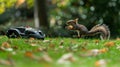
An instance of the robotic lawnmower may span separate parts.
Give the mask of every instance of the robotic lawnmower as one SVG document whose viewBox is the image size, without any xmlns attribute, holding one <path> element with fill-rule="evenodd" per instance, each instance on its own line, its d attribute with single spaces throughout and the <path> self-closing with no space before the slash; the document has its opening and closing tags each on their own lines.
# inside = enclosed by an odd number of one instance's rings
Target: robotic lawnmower
<svg viewBox="0 0 120 67">
<path fill-rule="evenodd" d="M 8 36 L 6 37 L 13 38 L 20 38 L 18 37 L 25 38 L 32 38 L 30 37 L 37 39 L 43 39 L 44 41 L 45 35 L 41 30 L 39 30 L 29 27 L 18 27 L 16 28 L 11 28 L 7 31 L 6 35 Z"/>
</svg>

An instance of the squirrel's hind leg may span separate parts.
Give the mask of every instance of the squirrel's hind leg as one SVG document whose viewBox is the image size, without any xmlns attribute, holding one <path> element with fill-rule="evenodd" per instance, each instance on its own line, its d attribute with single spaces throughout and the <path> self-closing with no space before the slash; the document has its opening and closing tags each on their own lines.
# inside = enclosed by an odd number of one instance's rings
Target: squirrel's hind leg
<svg viewBox="0 0 120 67">
<path fill-rule="evenodd" d="M 109 36 L 101 35 L 100 34 L 100 39 L 103 40 L 109 40 Z"/>
<path fill-rule="evenodd" d="M 104 40 L 103 36 L 101 35 L 100 34 L 100 39 L 103 40 Z"/>
</svg>

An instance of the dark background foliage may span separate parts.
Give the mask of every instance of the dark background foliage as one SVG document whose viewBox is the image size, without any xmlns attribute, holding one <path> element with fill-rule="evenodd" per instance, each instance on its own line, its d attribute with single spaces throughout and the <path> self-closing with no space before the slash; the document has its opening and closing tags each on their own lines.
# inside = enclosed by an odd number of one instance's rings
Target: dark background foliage
<svg viewBox="0 0 120 67">
<path fill-rule="evenodd" d="M 72 32 L 65 29 L 66 20 L 67 21 L 71 19 L 79 18 L 79 23 L 84 25 L 89 29 L 90 29 L 95 25 L 101 23 L 103 23 L 109 26 L 111 33 L 112 37 L 119 37 L 120 31 L 120 0 L 45 0 L 47 1 L 42 1 L 40 2 L 48 4 L 45 7 L 47 8 L 45 12 L 44 10 L 43 12 L 47 13 L 46 17 L 43 17 L 48 19 L 48 21 L 45 21 L 49 23 L 45 24 L 43 19 L 42 22 L 39 23 L 43 24 L 44 22 L 44 27 L 45 26 L 49 26 L 49 30 L 47 29 L 43 30 L 46 34 L 47 35 L 51 37 L 55 36 L 65 36 L 67 37 L 72 36 L 77 33 L 72 31 Z M 33 21 L 34 15 L 34 11 L 33 0 L 26 0 L 30 2 L 27 3 L 27 5 L 23 5 L 18 8 L 15 8 L 15 5 L 9 8 L 6 8 L 6 11 L 4 13 L 0 14 L 0 23 L 1 25 L 5 24 L 4 25 L 9 22 L 11 23 L 11 25 L 7 27 L 6 25 L 6 29 L 10 27 L 15 26 L 15 25 L 13 24 L 17 24 L 16 26 L 23 25 L 27 25 L 27 24 L 33 27 L 34 27 L 34 19 Z M 42 12 L 40 8 L 40 16 L 41 14 L 45 15 Z M 41 6 L 43 5 L 37 5 L 39 6 L 37 7 Z M 38 3 L 39 4 L 39 0 Z"/>
</svg>

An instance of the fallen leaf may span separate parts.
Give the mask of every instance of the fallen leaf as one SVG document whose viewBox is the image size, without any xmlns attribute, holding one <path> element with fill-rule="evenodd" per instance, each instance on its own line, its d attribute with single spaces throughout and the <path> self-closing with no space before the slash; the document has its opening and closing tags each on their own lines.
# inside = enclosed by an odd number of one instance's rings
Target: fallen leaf
<svg viewBox="0 0 120 67">
<path fill-rule="evenodd" d="M 95 40 L 96 45 L 98 45 L 99 41 L 100 40 Z"/>
<path fill-rule="evenodd" d="M 13 47 L 12 49 L 11 46 L 8 42 L 3 42 L 0 48 L 1 50 L 8 51 L 13 51 Z"/>
<path fill-rule="evenodd" d="M 96 56 L 100 54 L 99 49 L 93 49 L 89 50 L 86 51 L 82 54 L 79 55 L 85 57 L 90 56 Z"/>
<path fill-rule="evenodd" d="M 44 43 L 50 43 L 50 40 L 43 40 Z"/>
<path fill-rule="evenodd" d="M 32 52 L 28 51 L 26 53 L 25 51 L 25 56 L 31 59 L 38 61 L 42 58 L 39 57 L 34 55 Z"/>
<path fill-rule="evenodd" d="M 87 56 L 97 56 L 99 53 L 99 49 L 91 49 L 93 50 L 89 50 L 87 54 L 89 55 Z"/>
<path fill-rule="evenodd" d="M 7 60 L 1 59 L 0 60 L 0 64 L 4 65 L 13 66 L 16 64 L 14 63 L 13 59 L 8 58 Z"/>
<path fill-rule="evenodd" d="M 49 44 L 50 49 L 51 48 L 55 48 L 55 45 L 53 44 Z"/>
<path fill-rule="evenodd" d="M 32 51 L 36 52 L 40 52 L 44 50 L 44 49 L 40 47 L 38 48 Z"/>
<path fill-rule="evenodd" d="M 61 45 L 58 47 L 61 48 L 61 49 L 65 47 Z"/>
<path fill-rule="evenodd" d="M 118 38 L 117 36 L 116 40 L 120 40 L 119 36 Z"/>
<path fill-rule="evenodd" d="M 83 54 L 79 55 L 82 56 L 96 56 L 102 54 L 100 53 L 105 53 L 109 50 L 107 48 L 104 48 L 100 49 L 92 49 L 87 51 Z"/>
<path fill-rule="evenodd" d="M 40 57 L 41 56 L 37 56 L 32 53 L 33 52 L 28 51 L 26 53 L 25 51 L 25 56 L 34 60 L 41 62 L 52 62 L 52 58 L 46 54 L 42 54 L 44 55 Z"/>
<path fill-rule="evenodd" d="M 11 45 L 7 42 L 3 42 L 1 47 L 7 48 L 11 48 Z"/>
<path fill-rule="evenodd" d="M 109 50 L 106 48 L 102 48 L 104 49 L 100 49 L 99 52 L 101 53 L 105 53 Z"/>
<path fill-rule="evenodd" d="M 99 43 L 99 40 L 96 40 L 93 42 L 98 43 Z"/>
<path fill-rule="evenodd" d="M 109 41 L 111 42 L 107 42 L 106 41 L 105 46 L 110 47 L 111 47 L 115 46 L 115 42 Z"/>
<path fill-rule="evenodd" d="M 47 54 L 44 54 L 42 57 L 41 61 L 50 62 L 52 62 L 53 61 L 51 57 Z"/>
<path fill-rule="evenodd" d="M 64 54 L 57 62 L 57 63 L 62 64 L 70 63 L 71 62 L 75 62 L 76 60 L 72 53 L 66 53 L 68 54 Z"/>
<path fill-rule="evenodd" d="M 15 50 L 19 49 L 18 48 L 18 46 L 13 46 L 12 48 Z"/>
<path fill-rule="evenodd" d="M 9 61 L 1 59 L 0 60 L 0 64 L 7 65 L 11 65 Z"/>
<path fill-rule="evenodd" d="M 33 53 L 29 51 L 26 51 L 25 54 L 25 56 L 33 59 L 34 57 Z"/>
<path fill-rule="evenodd" d="M 30 37 L 30 38 L 28 39 L 32 41 L 36 39 L 32 37 Z"/>
<path fill-rule="evenodd" d="M 39 46 L 35 43 L 32 43 L 29 45 L 34 46 Z"/>
<path fill-rule="evenodd" d="M 25 41 L 29 43 L 34 43 L 35 39 L 36 38 L 31 37 L 27 40 Z"/>
<path fill-rule="evenodd" d="M 96 60 L 95 65 L 97 67 L 106 67 L 107 62 L 105 61 L 107 60 L 101 59 L 97 61 Z"/>
</svg>

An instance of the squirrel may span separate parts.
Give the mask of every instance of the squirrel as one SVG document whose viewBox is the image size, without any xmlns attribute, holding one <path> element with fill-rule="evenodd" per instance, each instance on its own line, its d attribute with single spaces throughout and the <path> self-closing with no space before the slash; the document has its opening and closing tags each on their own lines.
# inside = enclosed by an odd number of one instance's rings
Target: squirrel
<svg viewBox="0 0 120 67">
<path fill-rule="evenodd" d="M 100 38 L 103 40 L 104 39 L 109 39 L 110 37 L 110 31 L 107 25 L 105 24 L 98 24 L 92 27 L 91 30 L 88 31 L 87 27 L 81 24 L 78 24 L 78 18 L 74 20 L 71 20 L 67 21 L 66 25 L 68 25 L 65 27 L 69 30 L 76 30 L 78 34 L 78 37 L 89 36 L 94 36 L 100 34 Z"/>
</svg>

